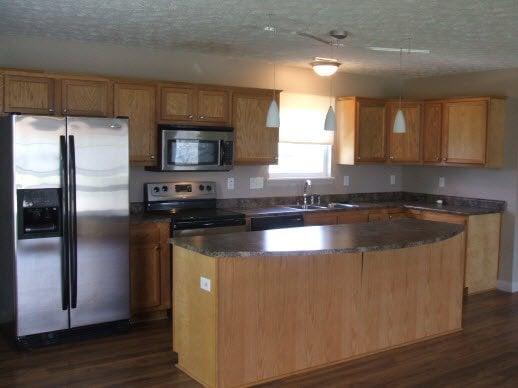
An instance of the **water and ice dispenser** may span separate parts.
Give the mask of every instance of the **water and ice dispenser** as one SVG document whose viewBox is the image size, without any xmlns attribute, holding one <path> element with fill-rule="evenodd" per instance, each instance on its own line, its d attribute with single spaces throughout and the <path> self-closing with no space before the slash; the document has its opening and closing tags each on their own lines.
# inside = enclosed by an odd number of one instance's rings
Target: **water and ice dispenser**
<svg viewBox="0 0 518 388">
<path fill-rule="evenodd" d="M 62 228 L 61 189 L 56 188 L 50 189 L 21 189 L 17 190 L 18 206 L 18 239 L 57 237 L 62 235 Z"/>
</svg>

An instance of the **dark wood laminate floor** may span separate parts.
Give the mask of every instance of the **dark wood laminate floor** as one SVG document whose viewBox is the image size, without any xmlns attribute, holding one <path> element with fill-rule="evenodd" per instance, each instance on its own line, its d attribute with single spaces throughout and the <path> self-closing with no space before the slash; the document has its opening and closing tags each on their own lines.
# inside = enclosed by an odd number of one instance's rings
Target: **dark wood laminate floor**
<svg viewBox="0 0 518 388">
<path fill-rule="evenodd" d="M 518 387 L 518 294 L 513 295 L 499 292 L 491 292 L 470 297 L 465 304 L 464 330 L 459 333 L 356 360 L 333 367 L 271 383 L 263 386 L 312 387 L 378 386 L 463 387 Z M 47 386 L 51 387 L 68 386 L 108 386 L 112 385 L 145 386 L 200 387 L 193 380 L 173 367 L 170 346 L 169 324 L 163 321 L 138 325 L 129 334 L 58 346 L 27 352 L 14 351 L 2 338 L 0 345 L 0 386 Z"/>
</svg>

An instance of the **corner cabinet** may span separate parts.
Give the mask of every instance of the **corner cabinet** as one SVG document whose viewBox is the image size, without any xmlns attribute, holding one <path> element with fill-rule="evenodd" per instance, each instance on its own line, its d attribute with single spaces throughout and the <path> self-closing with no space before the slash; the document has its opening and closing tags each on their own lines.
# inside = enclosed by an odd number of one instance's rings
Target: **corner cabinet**
<svg viewBox="0 0 518 388">
<path fill-rule="evenodd" d="M 371 99 L 354 97 L 339 97 L 336 102 L 337 131 L 336 138 L 336 158 L 338 164 L 350 164 L 385 162 L 386 158 L 386 108 L 384 100 Z"/>
<path fill-rule="evenodd" d="M 401 103 L 401 109 L 404 114 L 406 125 L 406 133 L 394 133 L 392 129 L 396 114 L 400 107 L 400 102 L 388 102 L 386 106 L 387 111 L 388 143 L 389 147 L 388 154 L 389 156 L 388 161 L 392 163 L 398 163 L 417 164 L 421 162 L 421 136 L 422 104 L 418 102 L 405 102 Z"/>
<path fill-rule="evenodd" d="M 132 315 L 166 310 L 171 307 L 171 263 L 170 248 L 168 243 L 169 235 L 169 222 L 143 222 L 142 223 L 132 224 L 130 228 L 130 279 L 131 307 Z"/>
<path fill-rule="evenodd" d="M 114 116 L 129 116 L 129 125 L 130 161 L 133 165 L 148 166 L 155 166 L 157 158 L 157 132 L 155 116 L 156 112 L 156 86 L 152 84 L 146 84 L 117 82 L 114 86 Z"/>
<path fill-rule="evenodd" d="M 272 91 L 234 91 L 232 99 L 232 123 L 235 133 L 235 164 L 257 164 L 261 165 L 274 164 L 278 164 L 278 152 L 279 128 L 266 128 L 266 119 L 269 106 L 272 100 Z"/>
<path fill-rule="evenodd" d="M 54 99 L 55 91 L 55 81 L 52 77 L 38 76 L 14 75 L 6 74 L 4 78 L 4 113 L 38 114 L 51 115 L 55 113 L 55 103 Z"/>
</svg>

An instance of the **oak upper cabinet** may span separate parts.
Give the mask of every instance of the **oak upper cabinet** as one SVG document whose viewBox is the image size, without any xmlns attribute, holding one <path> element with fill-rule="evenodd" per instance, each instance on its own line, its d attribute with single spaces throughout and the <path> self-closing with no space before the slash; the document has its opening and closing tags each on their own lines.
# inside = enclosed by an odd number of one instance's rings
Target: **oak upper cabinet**
<svg viewBox="0 0 518 388">
<path fill-rule="evenodd" d="M 125 83 L 119 82 L 114 85 L 114 116 L 129 116 L 129 126 L 130 162 L 135 165 L 148 166 L 156 165 L 157 145 L 156 110 L 155 108 L 156 88 L 154 85 Z"/>
<path fill-rule="evenodd" d="M 442 102 L 425 102 L 423 106 L 423 129 L 422 133 L 423 139 L 423 162 L 427 164 L 433 164 L 440 163 L 442 156 L 442 145 Z"/>
<path fill-rule="evenodd" d="M 55 91 L 55 79 L 43 76 L 36 76 L 16 75 L 7 73 L 4 77 L 4 112 L 9 113 L 17 112 L 24 114 L 43 114 L 47 115 L 55 113 L 54 97 Z"/>
<path fill-rule="evenodd" d="M 210 124 L 219 125 L 227 125 L 230 121 L 230 89 L 214 87 L 206 87 L 194 85 L 183 84 L 181 85 L 162 85 L 160 95 L 161 102 L 160 107 L 160 121 L 166 121 Z"/>
<path fill-rule="evenodd" d="M 131 225 L 130 232 L 130 266 L 131 306 L 132 314 L 170 309 L 171 288 L 170 265 L 170 251 L 168 242 L 169 234 L 169 222 L 144 222 Z"/>
<path fill-rule="evenodd" d="M 354 164 L 361 163 L 384 162 L 386 159 L 386 116 L 385 101 L 381 100 L 352 97 L 339 97 L 336 102 L 337 132 L 335 139 L 336 143 L 336 157 L 338 164 Z"/>
<path fill-rule="evenodd" d="M 502 167 L 504 162 L 505 107 L 505 99 L 489 97 L 454 99 L 444 101 L 442 115 L 442 155 L 441 162 L 445 164 L 473 166 Z"/>
<path fill-rule="evenodd" d="M 197 106 L 197 116 L 196 120 L 205 122 L 227 124 L 230 122 L 230 92 L 227 90 L 199 89 L 197 93 L 198 97 Z"/>
<path fill-rule="evenodd" d="M 107 117 L 112 116 L 111 107 L 111 89 L 110 81 L 106 80 L 65 79 L 61 79 L 61 112 L 63 115 L 80 116 L 84 116 Z"/>
<path fill-rule="evenodd" d="M 161 105 L 160 106 L 160 119 L 164 121 L 192 121 L 195 119 L 196 109 L 196 87 L 194 86 L 184 85 L 186 86 L 162 86 L 160 92 Z"/>
<path fill-rule="evenodd" d="M 401 103 L 401 109 L 404 114 L 406 125 L 406 133 L 394 133 L 392 129 L 397 111 L 400 109 L 400 102 L 388 102 L 386 106 L 387 112 L 387 119 L 389 152 L 389 161 L 393 163 L 404 163 L 419 164 L 421 161 L 421 138 L 422 104 L 418 102 L 405 102 Z"/>
<path fill-rule="evenodd" d="M 266 128 L 266 121 L 267 112 L 272 99 L 272 91 L 252 91 L 248 92 L 240 91 L 234 91 L 232 99 L 232 123 L 235 133 L 235 164 L 274 164 L 278 163 L 278 152 L 279 128 Z"/>
</svg>

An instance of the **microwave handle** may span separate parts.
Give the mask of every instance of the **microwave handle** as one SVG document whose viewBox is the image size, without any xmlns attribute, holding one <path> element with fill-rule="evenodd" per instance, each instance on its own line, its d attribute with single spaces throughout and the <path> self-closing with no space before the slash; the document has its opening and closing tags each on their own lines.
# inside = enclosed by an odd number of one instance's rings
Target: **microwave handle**
<svg viewBox="0 0 518 388">
<path fill-rule="evenodd" d="M 224 162 L 224 158 L 223 147 L 224 142 L 223 140 L 219 140 L 218 155 L 219 165 L 222 166 Z"/>
</svg>

